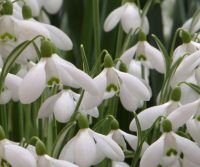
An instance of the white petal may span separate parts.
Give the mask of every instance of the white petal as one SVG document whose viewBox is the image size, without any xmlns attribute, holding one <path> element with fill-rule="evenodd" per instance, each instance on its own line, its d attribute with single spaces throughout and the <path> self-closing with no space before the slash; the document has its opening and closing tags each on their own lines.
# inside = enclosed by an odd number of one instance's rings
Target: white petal
<svg viewBox="0 0 200 167">
<path fill-rule="evenodd" d="M 62 31 L 56 27 L 48 24 L 43 24 L 48 30 L 50 34 L 50 37 L 53 42 L 59 49 L 64 50 L 71 50 L 73 46 L 71 39 Z M 57 3 L 58 2 L 54 3 L 57 4 Z"/>
<path fill-rule="evenodd" d="M 165 135 L 162 135 L 158 140 L 149 146 L 149 147 L 144 153 L 141 159 L 140 163 L 140 167 L 155 167 L 160 164 L 159 163 L 163 155 L 164 149 L 164 143 Z"/>
<path fill-rule="evenodd" d="M 34 157 L 29 151 L 24 148 L 20 146 L 11 144 L 7 144 L 6 146 L 5 144 L 5 160 L 9 162 L 13 167 L 36 167 L 36 161 Z"/>
<path fill-rule="evenodd" d="M 122 104 L 125 109 L 132 112 L 136 110 L 139 107 L 141 100 L 137 99 L 133 94 L 134 93 L 130 93 L 130 89 L 129 91 L 123 83 L 120 88 L 120 100 Z"/>
<path fill-rule="evenodd" d="M 44 0 L 43 3 L 43 5 L 45 9 L 48 13 L 53 14 L 57 13 L 61 7 L 63 3 L 63 0 Z"/>
<path fill-rule="evenodd" d="M 153 47 L 147 42 L 146 41 L 144 42 L 146 55 L 145 55 L 152 65 L 157 71 L 161 73 L 165 73 L 165 61 L 164 57 L 159 50 Z"/>
<path fill-rule="evenodd" d="M 137 115 L 139 122 L 140 122 L 141 130 L 145 130 L 151 127 L 154 122 L 155 122 L 158 117 L 163 115 L 165 111 L 170 104 L 171 103 L 167 103 L 157 106 L 151 107 L 142 111 L 142 112 Z M 135 119 L 133 119 L 130 125 L 130 130 L 133 131 L 137 131 L 137 128 Z"/>
<path fill-rule="evenodd" d="M 54 105 L 54 111 L 55 119 L 59 122 L 66 123 L 71 117 L 75 109 L 75 105 L 74 101 L 68 92 L 64 91 L 61 95 L 56 101 Z"/>
<path fill-rule="evenodd" d="M 88 75 L 82 71 L 77 68 L 68 66 L 69 65 L 66 65 L 62 67 L 66 69 L 66 70 L 77 83 L 79 85 L 84 89 L 93 95 L 95 95 L 95 96 L 99 94 L 99 92 L 95 83 L 93 79 Z"/>
<path fill-rule="evenodd" d="M 197 100 L 191 103 L 189 103 L 185 105 L 183 105 L 178 108 L 168 115 L 167 119 L 171 121 L 172 124 L 172 128 L 176 130 L 178 128 L 184 124 L 196 113 L 198 109 L 200 104 L 200 100 Z"/>
<path fill-rule="evenodd" d="M 93 132 L 93 135 L 97 145 L 98 149 L 102 149 L 100 150 L 109 158 L 116 161 L 123 161 L 124 159 L 124 154 L 120 147 L 117 144 L 117 143 L 108 136 L 106 136 Z"/>
<path fill-rule="evenodd" d="M 5 79 L 5 84 L 8 89 L 11 90 L 12 94 L 12 97 L 14 101 L 20 100 L 19 99 L 19 94 L 18 96 L 19 87 L 22 81 L 23 80 L 19 77 L 15 75 L 8 73 Z"/>
<path fill-rule="evenodd" d="M 46 79 L 45 66 L 45 62 L 40 62 L 32 68 L 27 74 L 24 78 L 20 86 L 19 91 L 19 96 L 20 100 L 23 104 L 27 104 L 32 102 L 39 98 L 39 97 L 42 93 L 45 88 L 46 84 Z"/>
<path fill-rule="evenodd" d="M 99 111 L 97 107 L 95 107 L 95 108 L 87 110 L 85 110 L 81 109 L 81 112 L 85 113 L 93 117 L 98 118 L 99 116 Z"/>
<path fill-rule="evenodd" d="M 2 91 L 0 95 L 0 104 L 5 104 L 9 102 L 11 98 L 12 94 L 12 92 L 6 89 L 7 90 Z"/>
<path fill-rule="evenodd" d="M 95 96 L 94 96 L 88 92 L 87 91 L 85 92 L 82 100 L 81 105 L 83 108 L 84 109 L 91 109 L 99 105 L 100 105 L 103 100 L 103 96 L 106 88 L 106 72 L 104 69 L 99 75 L 94 78 L 94 82 L 95 82 L 97 87 L 99 91 L 99 95 Z"/>
<path fill-rule="evenodd" d="M 112 11 L 106 19 L 104 23 L 104 30 L 107 32 L 113 29 L 119 22 L 121 18 L 121 16 L 124 10 L 124 6 L 122 6 Z"/>
<path fill-rule="evenodd" d="M 130 167 L 128 164 L 124 162 L 120 162 L 112 161 L 112 167 Z"/>
<path fill-rule="evenodd" d="M 122 147 L 122 149 L 126 149 L 127 147 L 126 148 L 126 143 L 123 136 L 120 131 L 119 129 L 117 130 L 113 130 L 112 138 L 116 143 Z M 110 133 L 112 133 L 111 131 Z"/>
<path fill-rule="evenodd" d="M 194 120 L 196 119 L 193 119 L 189 120 L 186 124 L 187 130 L 188 132 L 194 140 L 196 142 L 199 144 L 200 144 L 200 140 L 199 127 L 200 127 L 199 123 L 200 125 L 199 121 Z"/>
<path fill-rule="evenodd" d="M 130 92 L 136 97 L 142 100 L 148 101 L 149 99 L 150 101 L 151 94 L 149 90 L 138 78 L 127 73 L 119 72 L 121 71 L 116 70 L 116 71 L 123 83 Z"/>
<path fill-rule="evenodd" d="M 53 107 L 56 101 L 60 96 L 60 92 L 59 94 L 54 95 L 47 98 L 43 103 L 40 108 L 38 112 L 38 117 L 39 119 L 44 118 L 51 116 L 52 116 L 53 112 Z"/>
<path fill-rule="evenodd" d="M 137 30 L 135 29 L 141 26 L 141 20 L 140 16 L 139 11 L 135 4 L 132 3 L 131 5 L 129 4 L 126 5 L 126 8 L 123 14 L 121 19 L 122 25 L 123 28 L 126 33 L 128 33 L 132 30 L 133 31 Z"/>
<path fill-rule="evenodd" d="M 183 152 L 184 156 L 186 156 L 188 159 L 197 164 L 200 165 L 200 158 L 199 160 L 200 154 L 200 148 L 196 145 L 198 144 L 196 144 L 190 140 L 183 137 L 181 137 L 177 135 L 174 132 L 173 135 L 175 137 L 176 141 L 177 144 L 179 149 Z"/>
</svg>

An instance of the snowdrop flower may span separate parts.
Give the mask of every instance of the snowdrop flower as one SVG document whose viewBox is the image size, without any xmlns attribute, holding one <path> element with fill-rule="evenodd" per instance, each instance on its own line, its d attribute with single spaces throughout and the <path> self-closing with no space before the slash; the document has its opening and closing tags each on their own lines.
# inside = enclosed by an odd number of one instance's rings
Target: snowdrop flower
<svg viewBox="0 0 200 167">
<path fill-rule="evenodd" d="M 126 3 L 113 11 L 112 11 L 106 19 L 104 25 L 104 29 L 106 32 L 111 31 L 121 20 L 122 27 L 125 32 L 128 33 L 131 31 L 134 32 L 137 28 L 141 28 L 147 35 L 149 31 L 149 23 L 146 16 L 143 21 L 140 15 L 140 11 L 137 6 L 133 3 Z"/>
<path fill-rule="evenodd" d="M 37 140 L 36 147 L 36 152 L 38 156 L 37 159 L 37 167 L 46 167 L 44 166 L 49 167 L 78 167 L 78 166 L 74 164 L 67 161 L 62 160 L 58 160 L 54 158 L 53 158 L 46 154 L 46 150 L 44 144 L 39 140 L 38 142 Z"/>
<path fill-rule="evenodd" d="M 192 54 L 185 57 L 180 64 L 176 70 L 174 74 L 171 79 L 170 84 L 172 88 L 176 87 L 180 82 L 185 81 L 194 73 L 195 69 L 200 63 L 200 51 L 197 51 Z"/>
<path fill-rule="evenodd" d="M 21 102 L 25 104 L 31 103 L 32 102 L 36 100 L 42 93 L 45 88 L 47 83 L 49 82 L 50 83 L 54 81 L 57 83 L 59 83 L 76 88 L 79 88 L 80 86 L 90 93 L 94 95 L 98 95 L 98 91 L 96 86 L 93 80 L 85 73 L 78 69 L 72 64 L 70 62 L 66 61 L 58 56 L 57 54 L 53 54 L 52 48 L 52 44 L 48 41 L 47 42 L 46 40 L 42 42 L 41 47 L 41 51 L 42 57 L 40 61 L 32 68 L 31 69 L 24 78 L 20 86 L 19 91 L 19 97 Z M 37 81 L 34 80 L 37 78 Z M 29 92 L 28 94 L 26 93 Z"/>
<path fill-rule="evenodd" d="M 26 149 L 22 147 L 12 143 L 12 142 L 6 139 L 5 140 L 5 135 L 4 131 L 2 127 L 0 127 L 0 159 L 4 159 L 5 160 L 13 167 L 28 167 L 26 166 L 32 167 L 36 167 L 36 161 L 33 155 Z"/>
<path fill-rule="evenodd" d="M 113 121 L 112 119 L 111 125 L 111 129 L 112 129 L 110 133 L 107 135 L 109 136 L 121 146 L 121 148 L 122 148 L 126 150 L 127 149 L 126 146 L 126 141 L 134 151 L 135 150 L 137 149 L 138 137 L 134 135 L 130 134 L 127 133 L 119 129 L 119 124 L 117 120 L 115 118 Z M 147 148 L 148 148 L 148 144 L 145 142 L 144 142 L 142 148 L 141 153 L 142 155 Z"/>
<path fill-rule="evenodd" d="M 74 137 L 65 145 L 60 154 L 59 159 L 66 160 L 74 163 L 82 167 L 88 167 L 96 164 L 103 160 L 106 157 L 111 159 L 115 161 L 122 161 L 124 160 L 124 156 L 123 152 L 119 146 L 108 136 L 105 136 L 101 134 L 95 132 L 91 130 L 88 126 L 87 118 L 83 115 L 82 114 L 79 118 L 79 125 L 80 129 L 75 137 Z"/>
<path fill-rule="evenodd" d="M 129 74 L 125 72 L 122 72 L 114 68 L 113 65 L 112 59 L 110 55 L 106 55 L 104 59 L 104 67 L 105 67 L 101 73 L 97 76 L 94 79 L 99 89 L 100 95 L 96 96 L 89 95 L 87 92 L 83 98 L 82 105 L 83 105 L 88 109 L 89 109 L 98 105 L 102 102 L 103 99 L 107 99 L 112 97 L 117 93 L 119 92 L 119 96 L 122 104 L 128 111 L 133 111 L 137 109 L 141 104 L 142 101 L 147 101 L 151 98 L 151 93 L 149 89 L 136 77 Z"/>
<path fill-rule="evenodd" d="M 165 61 L 164 57 L 159 50 L 150 45 L 146 40 L 146 36 L 141 30 L 139 33 L 139 40 L 136 45 L 135 45 L 124 52 L 120 58 L 120 60 L 121 60 L 129 67 L 131 61 L 136 54 L 136 60 L 138 60 L 146 67 L 152 69 L 154 69 L 161 73 L 165 73 Z"/>
<path fill-rule="evenodd" d="M 183 43 L 183 44 L 179 46 L 174 50 L 173 57 L 173 63 L 177 61 L 180 57 L 184 56 L 184 54 L 191 54 L 200 49 L 200 44 L 196 42 L 192 41 L 191 42 L 191 37 L 189 33 L 183 30 L 181 32 L 181 36 Z"/>
<path fill-rule="evenodd" d="M 141 130 L 145 130 L 150 128 L 157 119 L 161 116 L 168 116 L 171 112 L 172 114 L 173 110 L 178 109 L 181 105 L 179 101 L 180 101 L 181 93 L 179 86 L 172 91 L 171 100 L 163 104 L 156 106 L 151 107 L 144 110 L 137 115 L 139 122 L 140 122 Z M 129 129 L 132 131 L 137 131 L 136 121 L 135 118 L 131 121 Z"/>
<path fill-rule="evenodd" d="M 51 117 L 54 115 L 56 120 L 59 122 L 66 123 L 71 117 L 75 110 L 77 102 L 80 96 L 80 95 L 75 93 L 72 91 L 68 89 L 67 90 L 63 90 L 57 94 L 50 97 L 46 99 L 47 100 L 43 103 L 38 112 L 38 117 L 39 119 L 47 117 Z M 82 110 L 82 108 L 80 108 L 80 112 L 83 112 L 95 117 L 98 117 L 99 113 L 98 114 L 98 109 L 96 108 L 89 111 L 85 110 Z"/>
<path fill-rule="evenodd" d="M 172 132 L 172 125 L 170 121 L 169 120 L 165 120 L 164 122 L 163 120 L 163 130 L 164 132 L 160 138 L 155 142 L 147 148 L 142 157 L 140 163 L 140 167 L 154 167 L 160 164 L 168 165 L 169 166 L 175 162 L 178 158 L 181 152 L 183 153 L 184 157 L 187 157 L 190 161 L 199 165 L 200 165 L 200 158 L 199 160 L 200 153 L 200 149 L 195 143 L 190 140 L 180 136 Z M 165 161 L 167 157 L 168 161 Z"/>
</svg>

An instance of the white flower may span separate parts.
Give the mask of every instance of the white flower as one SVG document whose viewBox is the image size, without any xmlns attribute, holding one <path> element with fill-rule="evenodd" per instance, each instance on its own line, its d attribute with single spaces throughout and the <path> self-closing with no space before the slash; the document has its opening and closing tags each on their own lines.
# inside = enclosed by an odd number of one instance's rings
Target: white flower
<svg viewBox="0 0 200 167">
<path fill-rule="evenodd" d="M 113 67 L 109 67 L 111 68 L 104 68 L 103 70 L 94 80 L 96 83 L 98 88 L 100 89 L 101 95 L 96 96 L 92 96 L 88 94 L 86 94 L 83 98 L 82 105 L 89 109 L 98 105 L 102 102 L 103 99 L 107 99 L 112 97 L 117 93 L 119 92 L 119 96 L 122 104 L 128 111 L 133 111 L 137 109 L 141 104 L 141 101 L 147 101 L 151 98 L 151 93 L 149 89 L 147 88 L 145 84 L 136 77 L 127 73 L 119 71 Z"/>
<path fill-rule="evenodd" d="M 78 69 L 72 64 L 71 63 L 66 61 L 55 54 L 54 53 L 51 57 L 45 58 L 41 58 L 41 59 L 38 64 L 37 64 L 32 68 L 31 69 L 24 78 L 21 84 L 19 89 L 19 93 L 20 101 L 25 104 L 30 103 L 36 100 L 42 93 L 46 86 L 47 82 L 51 80 L 53 78 L 65 85 L 70 86 L 77 88 L 80 86 L 86 90 L 87 91 L 94 95 L 98 95 L 98 91 L 94 82 L 87 74 L 82 71 Z M 28 94 L 26 93 L 29 92 Z"/>
<path fill-rule="evenodd" d="M 78 166 L 74 164 L 67 161 L 62 160 L 58 160 L 51 157 L 46 154 L 44 155 L 38 156 L 37 163 L 37 167 L 78 167 Z"/>
<path fill-rule="evenodd" d="M 141 61 L 142 64 L 146 67 L 152 69 L 154 69 L 161 73 L 165 73 L 165 61 L 164 57 L 159 50 L 150 45 L 147 41 L 139 41 L 137 44 L 130 48 L 126 51 L 124 52 L 120 58 L 127 66 L 128 68 L 129 66 L 131 61 L 135 55 L 136 55 L 135 59 Z"/>
<path fill-rule="evenodd" d="M 133 3 L 125 3 L 125 4 L 112 11 L 106 19 L 104 25 L 104 29 L 106 32 L 112 30 L 121 20 L 122 27 L 125 32 L 128 33 L 131 31 L 133 31 L 133 32 L 138 28 L 142 28 L 143 31 L 147 34 L 149 31 L 149 24 L 146 16 L 144 19 L 144 21 L 142 21 L 140 14 L 140 11 L 137 6 Z M 141 23 L 143 22 L 143 24 Z"/>
<path fill-rule="evenodd" d="M 193 142 L 188 139 L 179 136 L 173 132 L 165 132 L 159 139 L 147 148 L 142 157 L 140 163 L 140 167 L 155 167 L 160 164 L 168 165 L 169 166 L 173 164 L 177 160 L 178 156 L 181 152 L 185 155 L 183 156 L 190 160 L 190 161 L 199 165 L 200 165 L 200 158 L 199 160 L 200 152 L 200 148 Z M 167 157 L 168 161 L 165 161 Z"/>
<path fill-rule="evenodd" d="M 112 161 L 112 167 L 130 167 L 128 164 L 124 162 L 120 162 Z"/>
<path fill-rule="evenodd" d="M 54 115 L 56 120 L 59 122 L 66 123 L 71 117 L 74 112 L 78 100 L 80 96 L 81 95 L 77 94 L 70 90 L 62 90 L 62 91 L 55 95 L 51 96 L 48 98 L 46 100 L 42 105 L 39 110 L 38 113 L 38 118 L 52 117 Z M 93 109 L 90 111 L 86 110 L 82 110 L 82 108 L 80 108 L 80 112 L 83 112 L 95 117 L 98 117 L 99 113 L 97 108 Z"/>
<path fill-rule="evenodd" d="M 57 13 L 61 7 L 63 3 L 63 0 L 35 0 L 39 2 L 37 3 L 39 3 L 41 8 L 44 7 L 44 8 L 48 13 L 53 14 Z"/>
<path fill-rule="evenodd" d="M 193 17 L 188 19 L 183 25 L 182 28 L 186 30 L 191 32 L 192 34 L 196 32 L 200 29 L 200 18 L 198 14 L 197 19 L 198 20 L 196 20 L 194 25 L 193 26 L 192 28 Z"/>
<path fill-rule="evenodd" d="M 5 160 L 14 167 L 36 167 L 36 161 L 33 155 L 26 149 L 22 147 L 15 144 L 12 144 L 9 140 L 5 139 L 4 139 L 0 141 L 0 158 Z"/>
<path fill-rule="evenodd" d="M 88 167 L 92 165 L 96 164 L 103 160 L 106 157 L 111 159 L 115 161 L 122 161 L 124 160 L 124 156 L 123 152 L 119 146 L 108 136 L 105 136 L 95 132 L 88 128 L 84 128 L 86 129 L 80 129 L 76 136 L 69 141 L 64 147 L 61 152 L 59 159 L 66 160 L 71 162 L 75 162 L 78 165 L 82 167 Z"/>
</svg>

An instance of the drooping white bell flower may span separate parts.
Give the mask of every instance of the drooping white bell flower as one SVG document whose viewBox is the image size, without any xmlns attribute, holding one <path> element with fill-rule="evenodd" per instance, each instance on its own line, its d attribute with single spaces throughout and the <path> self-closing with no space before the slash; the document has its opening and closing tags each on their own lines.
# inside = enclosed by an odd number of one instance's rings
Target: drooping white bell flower
<svg viewBox="0 0 200 167">
<path fill-rule="evenodd" d="M 183 30 L 182 30 L 180 34 L 181 34 L 181 36 L 183 44 L 182 44 L 175 49 L 173 55 L 173 63 L 175 63 L 178 59 L 186 54 L 191 54 L 199 50 L 200 48 L 200 44 L 196 42 L 192 41 L 189 33 Z"/>
<path fill-rule="evenodd" d="M 80 96 L 81 95 L 77 94 L 70 90 L 62 90 L 62 91 L 55 95 L 51 96 L 45 100 L 45 101 L 41 106 L 38 112 L 38 117 L 39 119 L 49 117 L 51 118 L 54 114 L 56 120 L 59 122 L 66 123 L 71 117 L 75 110 L 77 102 Z M 96 108 L 91 111 L 87 111 L 87 110 L 82 111 L 82 108 L 79 108 L 80 112 L 83 112 L 95 117 L 98 117 L 99 113 L 98 114 L 98 109 Z"/>
<path fill-rule="evenodd" d="M 90 93 L 94 95 L 98 95 L 98 91 L 96 86 L 92 78 L 82 71 L 78 69 L 72 64 L 70 62 L 66 61 L 58 56 L 57 54 L 52 54 L 52 45 L 49 41 L 44 41 L 41 46 L 41 52 L 43 57 L 41 59 L 27 74 L 24 78 L 20 86 L 19 91 L 19 97 L 21 102 L 25 104 L 30 103 L 36 100 L 42 93 L 45 88 L 47 83 L 56 80 L 56 82 L 69 86 L 76 88 L 82 87 L 84 89 Z M 26 93 L 29 92 L 28 94 Z"/>
<path fill-rule="evenodd" d="M 122 72 L 118 70 L 113 67 L 112 59 L 110 55 L 106 55 L 104 60 L 104 64 L 105 68 L 103 70 L 98 76 L 94 78 L 95 83 L 96 82 L 97 86 L 100 90 L 101 94 L 97 96 L 92 96 L 86 93 L 84 97 L 83 98 L 82 105 L 89 109 L 90 108 L 95 107 L 101 103 L 103 99 L 107 99 L 112 97 L 117 93 L 119 92 L 119 96 L 122 104 L 128 111 L 133 111 L 137 109 L 140 105 L 142 101 L 147 101 L 151 98 L 151 93 L 147 86 L 136 77 L 125 72 Z"/>
<path fill-rule="evenodd" d="M 182 152 L 184 156 L 192 162 L 197 164 L 200 165 L 200 158 L 199 160 L 200 153 L 200 149 L 195 143 L 190 140 L 180 136 L 172 132 L 172 126 L 169 120 L 165 120 L 164 122 L 163 120 L 163 130 L 164 132 L 160 138 L 155 142 L 147 148 L 142 157 L 140 163 L 140 167 L 154 167 L 160 164 L 164 163 L 168 163 L 169 166 L 175 162 L 178 158 L 181 152 Z M 163 162 L 163 158 L 167 158 L 165 157 L 169 157 L 171 161 L 167 161 Z M 195 153 L 195 154 L 192 153 L 196 152 Z"/>
<path fill-rule="evenodd" d="M 157 119 L 161 116 L 165 116 L 167 117 L 171 112 L 172 114 L 173 110 L 178 109 L 181 105 L 179 101 L 180 101 L 181 96 L 181 92 L 180 88 L 176 87 L 172 92 L 171 100 L 163 104 L 156 106 L 151 107 L 144 110 L 137 115 L 137 117 L 140 123 L 141 129 L 141 130 L 145 130 L 150 128 Z M 135 117 L 131 122 L 129 128 L 132 131 L 137 131 L 137 127 Z"/>
<path fill-rule="evenodd" d="M 39 2 L 37 3 L 39 3 L 41 8 L 43 7 L 48 13 L 53 14 L 57 13 L 60 9 L 63 3 L 63 0 L 35 0 Z"/>
<path fill-rule="evenodd" d="M 28 167 L 26 166 L 32 167 L 36 167 L 36 161 L 33 155 L 26 149 L 18 145 L 14 144 L 10 141 L 6 139 L 5 138 L 5 134 L 1 126 L 0 128 L 0 159 L 3 159 L 7 161 L 13 167 Z"/>
<path fill-rule="evenodd" d="M 74 137 L 65 145 L 60 154 L 59 159 L 66 160 L 74 163 L 82 167 L 88 167 L 96 164 L 103 160 L 103 159 L 107 157 L 115 161 L 122 161 L 124 160 L 124 156 L 123 152 L 116 142 L 109 137 L 95 132 L 88 127 L 88 125 L 87 118 L 82 115 L 81 115 L 79 119 L 79 125 L 81 129 L 80 129 L 75 137 Z"/>
<path fill-rule="evenodd" d="M 139 33 L 139 40 L 136 45 L 135 45 L 124 52 L 120 58 L 127 66 L 128 68 L 134 56 L 136 60 L 141 61 L 142 64 L 146 67 L 151 69 L 155 69 L 157 71 L 161 73 L 165 73 L 165 61 L 164 57 L 160 51 L 154 47 L 149 44 L 146 40 L 146 36 L 141 30 Z"/>
<path fill-rule="evenodd" d="M 135 32 L 134 31 L 138 28 L 141 28 L 147 35 L 149 31 L 149 23 L 147 17 L 145 16 L 143 21 L 140 15 L 140 9 L 133 3 L 125 3 L 125 4 L 112 11 L 106 19 L 104 23 L 104 29 L 106 32 L 110 31 L 120 22 L 121 22 L 123 30 L 127 33 L 128 33 L 131 31 Z"/>
<path fill-rule="evenodd" d="M 171 79 L 170 84 L 172 87 L 173 88 L 177 86 L 180 82 L 185 81 L 192 75 L 195 69 L 200 63 L 200 51 L 197 51 L 192 54 L 185 57 L 180 64 L 176 70 L 174 74 Z"/>
<path fill-rule="evenodd" d="M 43 143 L 39 140 L 40 141 L 37 141 L 36 145 L 37 161 L 37 167 L 46 167 L 44 166 L 49 167 L 78 167 L 78 166 L 74 164 L 67 161 L 62 160 L 58 160 L 54 158 L 53 158 L 46 154 L 46 149 Z"/>
</svg>

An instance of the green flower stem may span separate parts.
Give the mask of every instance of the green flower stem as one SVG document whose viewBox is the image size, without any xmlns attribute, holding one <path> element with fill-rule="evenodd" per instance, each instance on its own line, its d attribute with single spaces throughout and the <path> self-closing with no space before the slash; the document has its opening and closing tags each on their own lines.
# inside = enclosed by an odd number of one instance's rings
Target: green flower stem
<svg viewBox="0 0 200 167">
<path fill-rule="evenodd" d="M 29 139 L 31 135 L 32 124 L 31 121 L 31 105 L 25 105 L 23 106 L 24 110 L 25 122 L 25 127 L 24 125 L 25 131 L 24 135 L 26 139 Z"/>
<path fill-rule="evenodd" d="M 99 11 L 99 0 L 93 0 L 93 15 L 94 31 L 94 36 L 95 52 L 95 60 L 99 57 L 100 53 L 100 40 L 101 42 L 100 35 L 100 26 Z"/>
<path fill-rule="evenodd" d="M 117 37 L 117 41 L 115 55 L 115 59 L 120 57 L 121 55 L 120 56 L 121 51 L 123 36 L 123 32 L 122 27 L 123 26 L 119 25 Z"/>
</svg>

